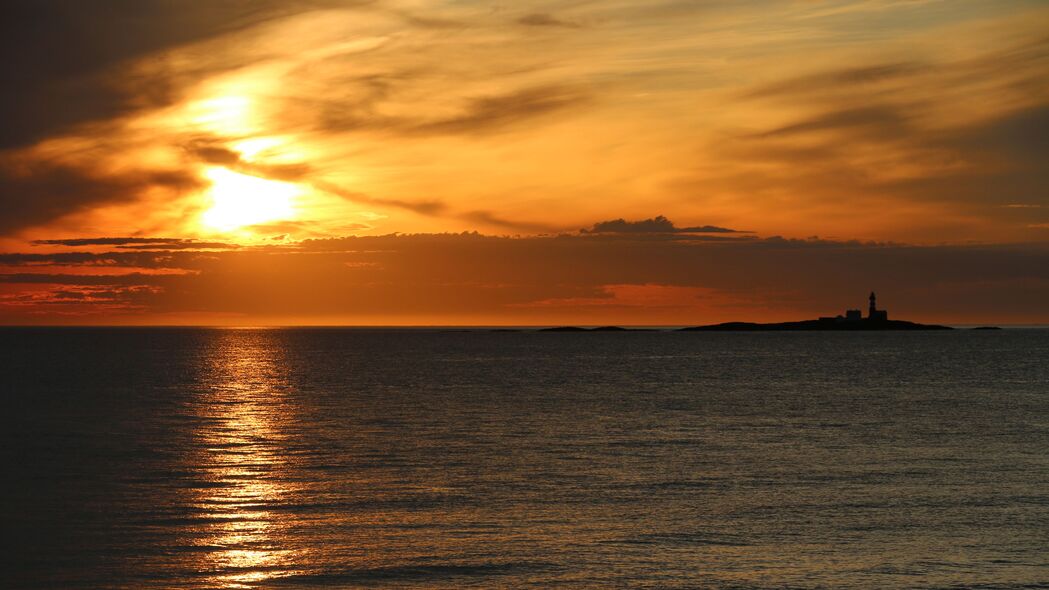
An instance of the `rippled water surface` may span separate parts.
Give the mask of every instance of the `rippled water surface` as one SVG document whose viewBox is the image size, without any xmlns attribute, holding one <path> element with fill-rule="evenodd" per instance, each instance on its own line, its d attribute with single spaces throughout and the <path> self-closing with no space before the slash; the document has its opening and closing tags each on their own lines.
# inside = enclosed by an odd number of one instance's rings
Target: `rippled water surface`
<svg viewBox="0 0 1049 590">
<path fill-rule="evenodd" d="M 1049 331 L 914 333 L 563 333 L 397 330 L 0 329 L 0 391 L 3 403 L 3 552 L 3 588 L 625 587 L 832 588 L 1049 587 Z"/>
</svg>

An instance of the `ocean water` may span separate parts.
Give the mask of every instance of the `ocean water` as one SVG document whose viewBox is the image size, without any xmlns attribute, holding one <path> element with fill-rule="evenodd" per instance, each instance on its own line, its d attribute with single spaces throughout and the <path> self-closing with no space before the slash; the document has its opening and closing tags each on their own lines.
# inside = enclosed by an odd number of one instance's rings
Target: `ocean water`
<svg viewBox="0 0 1049 590">
<path fill-rule="evenodd" d="M 549 588 L 1049 588 L 1049 330 L 840 333 L 567 333 L 330 329 L 4 329 L 0 331 L 0 393 L 3 405 L 0 588 Z"/>
</svg>

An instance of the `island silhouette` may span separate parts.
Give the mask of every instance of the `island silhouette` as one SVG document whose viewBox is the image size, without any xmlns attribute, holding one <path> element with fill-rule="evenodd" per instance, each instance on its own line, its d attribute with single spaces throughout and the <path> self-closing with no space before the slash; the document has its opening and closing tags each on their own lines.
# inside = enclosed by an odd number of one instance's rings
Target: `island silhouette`
<svg viewBox="0 0 1049 590">
<path fill-rule="evenodd" d="M 887 330 L 952 330 L 948 326 L 924 324 L 900 320 L 889 320 L 887 310 L 877 308 L 876 295 L 872 290 L 869 297 L 868 315 L 864 317 L 860 309 L 849 309 L 842 315 L 821 317 L 817 319 L 775 323 L 730 322 L 718 324 L 683 328 L 682 331 L 864 331 Z"/>
<path fill-rule="evenodd" d="M 948 326 L 889 319 L 887 310 L 877 308 L 876 294 L 872 291 L 869 297 L 869 309 L 865 317 L 859 309 L 849 309 L 842 315 L 820 317 L 816 319 L 775 323 L 732 322 L 681 328 L 680 331 L 878 331 L 901 330 L 954 330 Z M 651 328 L 627 328 L 616 326 L 586 327 L 572 326 L 559 326 L 538 329 L 542 332 L 619 332 L 648 330 Z M 995 330 L 1000 328 L 990 326 L 973 329 Z"/>
</svg>

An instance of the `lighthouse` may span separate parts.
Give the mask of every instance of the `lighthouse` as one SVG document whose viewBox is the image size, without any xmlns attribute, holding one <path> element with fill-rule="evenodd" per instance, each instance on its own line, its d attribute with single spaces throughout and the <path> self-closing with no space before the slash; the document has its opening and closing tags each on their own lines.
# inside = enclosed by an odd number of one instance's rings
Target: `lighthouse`
<svg viewBox="0 0 1049 590">
<path fill-rule="evenodd" d="M 886 310 L 878 310 L 876 304 L 876 294 L 872 291 L 869 297 L 869 307 L 868 320 L 875 321 L 886 321 L 888 317 Z"/>
</svg>

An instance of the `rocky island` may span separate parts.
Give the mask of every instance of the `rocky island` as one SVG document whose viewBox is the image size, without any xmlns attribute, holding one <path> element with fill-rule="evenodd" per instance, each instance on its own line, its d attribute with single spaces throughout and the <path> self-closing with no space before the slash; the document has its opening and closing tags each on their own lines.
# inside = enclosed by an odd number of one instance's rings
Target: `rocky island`
<svg viewBox="0 0 1049 590">
<path fill-rule="evenodd" d="M 949 326 L 923 324 L 907 321 L 889 319 L 887 310 L 877 310 L 875 293 L 871 292 L 869 299 L 869 309 L 867 317 L 863 317 L 860 310 L 856 309 L 846 311 L 844 315 L 807 320 L 789 322 L 773 323 L 731 322 L 718 324 L 683 328 L 682 331 L 867 331 L 890 330 L 952 330 Z"/>
</svg>

